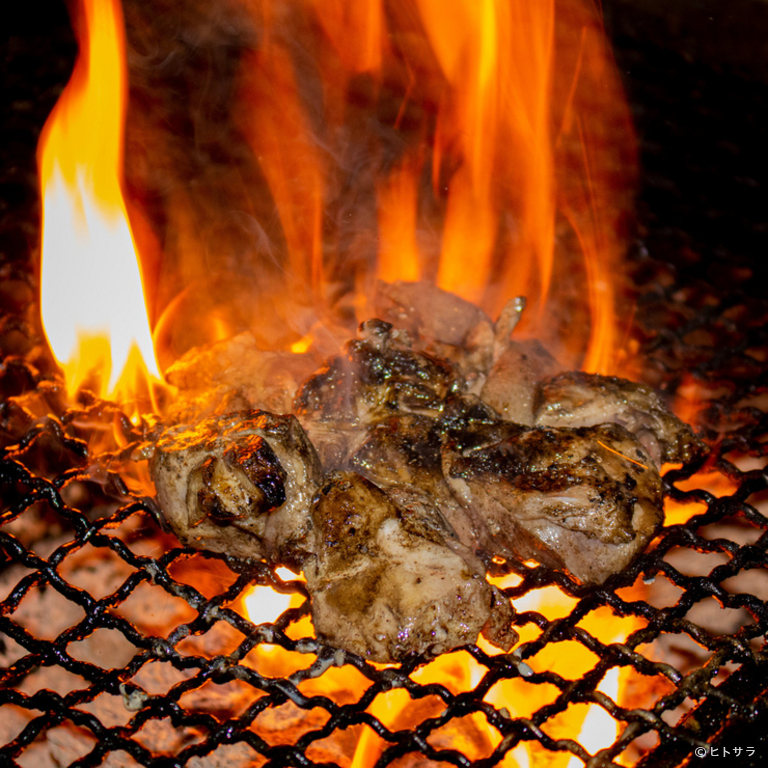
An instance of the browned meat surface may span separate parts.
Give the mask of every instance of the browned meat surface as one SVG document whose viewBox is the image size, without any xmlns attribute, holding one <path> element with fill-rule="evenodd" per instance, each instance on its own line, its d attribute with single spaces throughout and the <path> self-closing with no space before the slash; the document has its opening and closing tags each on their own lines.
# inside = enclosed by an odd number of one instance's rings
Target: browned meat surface
<svg viewBox="0 0 768 768">
<path fill-rule="evenodd" d="M 447 537 L 447 542 L 459 541 L 473 552 L 479 548 L 479 540 L 471 519 L 455 498 L 446 482 L 442 472 L 441 445 L 442 436 L 438 420 L 428 416 L 405 414 L 391 417 L 369 427 L 344 466 L 352 469 L 378 486 L 401 508 L 408 509 L 425 517 L 440 517 L 447 532 L 452 532 Z"/>
<path fill-rule="evenodd" d="M 512 613 L 510 605 L 457 550 L 446 545 L 446 532 L 439 519 L 399 509 L 385 493 L 355 472 L 332 473 L 322 486 L 312 512 L 315 540 L 314 555 L 305 562 L 304 569 L 312 601 L 312 617 L 319 639 L 379 662 L 399 661 L 412 654 L 431 657 L 474 641 L 486 625 L 492 640 L 507 650 L 517 638 L 511 627 Z M 490 621 L 492 611 L 497 615 Z"/>
<path fill-rule="evenodd" d="M 619 424 L 634 434 L 651 456 L 657 467 L 663 462 L 687 462 L 702 452 L 704 446 L 688 426 L 682 422 L 667 409 L 659 396 L 650 387 L 618 378 L 570 371 L 543 381 L 536 396 L 535 423 L 539 426 L 562 427 L 578 427 L 609 423 Z"/>
<path fill-rule="evenodd" d="M 360 338 L 347 343 L 342 354 L 330 360 L 301 386 L 294 401 L 294 409 L 318 451 L 326 471 L 341 468 L 360 440 L 364 439 L 361 429 L 397 413 L 436 414 L 441 410 L 445 398 L 460 385 L 454 368 L 449 362 L 412 350 L 407 335 L 393 329 L 391 325 L 379 320 L 371 320 L 361 325 Z"/>
<path fill-rule="evenodd" d="M 480 394 L 483 401 L 495 409 L 503 418 L 524 425 L 533 426 L 535 421 L 534 410 L 539 382 L 546 377 L 551 376 L 559 370 L 558 363 L 537 340 L 514 341 L 510 340 L 491 368 Z"/>
<path fill-rule="evenodd" d="M 310 505 L 322 478 L 322 472 L 316 453 L 294 416 L 279 416 L 259 411 L 243 411 L 209 419 L 195 426 L 178 425 L 165 430 L 157 441 L 151 467 L 159 501 L 166 519 L 183 544 L 247 558 L 265 558 L 297 568 L 307 554 L 307 538 L 311 528 Z"/>
<path fill-rule="evenodd" d="M 475 418 L 453 419 L 443 451 L 444 473 L 453 491 L 471 515 L 477 527 L 486 526 L 485 545 L 492 554 L 521 561 L 531 558 L 557 569 L 565 569 L 583 583 L 599 583 L 628 565 L 648 544 L 662 521 L 661 479 L 645 449 L 628 431 L 617 425 L 602 425 L 577 429 L 525 428 L 510 422 L 497 421 L 477 407 Z"/>
<path fill-rule="evenodd" d="M 302 385 L 297 393 L 294 403 L 297 413 L 336 419 L 343 419 L 353 424 L 365 422 L 396 412 L 430 413 L 440 409 L 443 400 L 456 385 L 456 373 L 448 362 L 412 350 L 407 335 L 381 320 L 370 320 L 360 326 L 360 338 L 347 343 L 342 355 L 332 359 Z"/>
<path fill-rule="evenodd" d="M 427 353 L 451 363 L 459 374 L 465 391 L 479 394 L 493 368 L 497 368 L 494 381 L 488 390 L 489 397 L 503 397 L 504 405 L 493 405 L 500 410 L 513 409 L 522 395 L 520 385 L 525 383 L 531 391 L 525 395 L 529 400 L 528 411 L 533 398 L 533 386 L 541 378 L 561 370 L 538 342 L 512 342 L 509 337 L 517 324 L 525 306 L 525 299 L 520 296 L 509 301 L 495 323 L 476 306 L 459 297 L 426 282 L 411 283 L 398 281 L 390 284 L 379 282 L 372 304 L 376 316 L 407 332 L 413 343 L 414 350 Z M 524 377 L 529 377 L 534 369 L 538 374 L 530 381 L 521 380 L 517 365 L 521 358 L 530 358 L 530 363 L 524 362 Z"/>
</svg>

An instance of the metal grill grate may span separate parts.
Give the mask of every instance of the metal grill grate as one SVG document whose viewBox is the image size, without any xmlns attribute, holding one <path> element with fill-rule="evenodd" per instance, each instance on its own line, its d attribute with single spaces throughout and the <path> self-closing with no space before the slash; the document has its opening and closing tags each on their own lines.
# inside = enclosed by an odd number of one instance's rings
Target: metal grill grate
<svg viewBox="0 0 768 768">
<path fill-rule="evenodd" d="M 587 591 L 542 568 L 527 569 L 507 592 L 518 603 L 551 585 L 573 598 L 570 610 L 555 618 L 542 609 L 521 610 L 516 621 L 525 641 L 510 656 L 472 647 L 458 653 L 473 673 L 429 680 L 417 660 L 384 669 L 302 637 L 308 613 L 301 582 L 284 580 L 264 566 L 182 549 L 158 527 L 151 502 L 131 495 L 133 467 L 122 460 L 129 449 L 110 444 L 112 462 L 96 461 L 94 444 L 115 430 L 115 409 L 93 401 L 67 411 L 59 400 L 29 327 L 11 313 L 2 317 L 0 376 L 0 546 L 4 555 L 0 572 L 0 764 L 23 766 L 61 766 L 350 765 L 366 744 L 380 752 L 375 765 L 494 765 L 529 745 L 566 766 L 571 755 L 595 767 L 617 760 L 648 766 L 691 764 L 696 746 L 740 747 L 740 764 L 761 764 L 766 690 L 766 529 L 768 425 L 768 304 L 758 282 L 765 229 L 736 226 L 701 230 L 696 210 L 737 206 L 726 193 L 708 197 L 709 167 L 688 181 L 699 197 L 688 204 L 668 182 L 677 156 L 684 175 L 697 163 L 687 139 L 684 93 L 707 90 L 696 77 L 709 75 L 624 39 L 618 62 L 636 72 L 634 99 L 647 172 L 641 202 L 647 244 L 659 261 L 638 247 L 631 266 L 640 295 L 635 332 L 650 384 L 706 400 L 699 423 L 713 451 L 705 468 L 686 467 L 666 474 L 669 521 L 651 551 L 604 587 Z M 591 752 L 578 733 L 558 730 L 561 712 L 591 702 L 620 724 L 620 736 L 590 763 Z M 254 626 L 243 617 L 240 599 L 253 582 L 296 595 L 295 604 L 272 623 Z M 552 649 L 571 654 L 576 645 L 594 654 L 590 670 L 572 679 L 537 662 Z M 584 626 L 587 615 L 601 613 L 639 622 L 622 644 Z M 2 249 L 26 249 L 12 237 L 36 227 L 25 196 L 22 215 L 5 215 Z M 740 95 L 764 104 L 764 86 L 729 90 L 734 81 L 721 74 L 718 87 L 738 108 Z M 598 690 L 604 677 L 618 668 L 631 682 L 619 698 Z M 4 283 L 29 284 L 29 265 L 2 263 Z M 525 701 L 495 696 L 500 686 L 519 683 L 531 694 Z M 396 693 L 408 711 L 397 717 L 374 703 Z M 690 109 L 703 135 L 713 126 L 704 103 Z M 116 432 L 126 442 L 142 437 L 118 417 Z M 4 188 L 21 189 L 17 170 L 3 174 Z M 288 674 L 274 675 L 275 657 L 293 666 Z M 674 135 L 653 135 L 660 124 Z M 492 726 L 484 732 L 473 717 Z M 754 140 L 764 134 L 755 122 Z"/>
<path fill-rule="evenodd" d="M 695 310 L 698 292 L 671 287 L 645 293 L 641 305 L 651 372 L 664 370 L 671 378 L 696 358 L 688 382 L 699 391 L 717 393 L 703 414 L 705 431 L 713 446 L 712 456 L 699 475 L 690 467 L 668 472 L 664 480 L 673 513 L 654 548 L 599 590 L 578 588 L 565 576 L 537 567 L 522 572 L 520 583 L 505 590 L 518 605 L 531 593 L 553 584 L 576 601 L 566 616 L 546 618 L 544 610 L 521 610 L 517 625 L 538 627 L 538 636 L 521 643 L 512 655 L 493 655 L 475 646 L 465 650 L 475 661 L 473 681 L 420 682 L 418 660 L 386 669 L 323 646 L 292 631 L 309 611 L 306 602 L 283 613 L 273 624 L 251 625 L 236 608 L 250 582 L 303 595 L 301 582 L 284 582 L 261 563 L 244 565 L 213 554 L 180 549 L 156 524 L 151 502 L 133 497 L 117 472 L 130 445 L 96 462 L 88 444 L 114 429 L 116 409 L 97 402 L 56 414 L 56 390 L 20 359 L 5 360 L 3 383 L 10 387 L 2 406 L 3 456 L 0 465 L 3 505 L 0 534 L 4 557 L 0 627 L 4 637 L 0 721 L 7 723 L 0 754 L 9 765 L 38 765 L 43 753 L 60 764 L 150 766 L 219 764 L 348 765 L 366 727 L 381 739 L 379 765 L 417 765 L 420 758 L 460 766 L 496 764 L 522 742 L 538 742 L 546 753 L 569 752 L 586 763 L 592 758 L 575 733 L 561 735 L 555 725 L 561 712 L 579 703 L 595 703 L 622 725 L 619 738 L 599 757 L 639 759 L 661 739 L 651 764 L 673 764 L 717 736 L 725 722 L 758 717 L 765 660 L 763 642 L 768 623 L 765 574 L 768 519 L 758 510 L 768 486 L 764 465 L 768 416 L 758 406 L 767 389 L 761 362 L 768 353 L 765 310 L 744 316 L 744 303 L 730 301 Z M 594 653 L 593 667 L 576 679 L 542 668 L 536 657 L 553 644 L 572 654 L 572 642 Z M 525 716 L 514 715 L 518 702 L 491 695 L 500 683 L 522 678 L 526 685 L 553 691 L 544 704 Z M 583 628 L 584 617 L 601 609 L 639 622 L 623 644 Z M 375 697 L 397 688 L 407 692 L 410 721 L 373 715 Z M 609 697 L 597 688 L 611 669 L 633 668 L 635 696 Z M 270 654 L 288 652 L 295 671 L 277 678 L 270 673 Z M 331 681 L 339 665 L 357 670 L 357 690 Z M 115 431 L 128 441 L 142 437 L 123 419 Z M 485 734 L 470 722 L 476 712 L 492 726 Z M 167 621 L 144 614 L 153 605 L 163 605 Z M 50 669 L 68 672 L 64 682 Z M 697 605 L 710 605 L 700 619 Z M 702 334 L 717 342 L 701 345 Z"/>
</svg>

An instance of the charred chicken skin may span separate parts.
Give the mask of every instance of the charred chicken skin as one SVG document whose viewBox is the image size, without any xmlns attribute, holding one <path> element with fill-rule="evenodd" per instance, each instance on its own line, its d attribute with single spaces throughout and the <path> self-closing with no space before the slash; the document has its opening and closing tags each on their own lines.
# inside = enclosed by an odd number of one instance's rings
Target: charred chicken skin
<svg viewBox="0 0 768 768">
<path fill-rule="evenodd" d="M 315 535 L 315 554 L 305 562 L 304 570 L 312 600 L 313 623 L 320 639 L 378 662 L 400 661 L 412 654 L 427 658 L 475 641 L 484 627 L 495 642 L 508 649 L 518 639 L 511 627 L 512 613 L 510 603 L 485 581 L 483 572 L 473 567 L 473 559 L 446 545 L 447 532 L 439 520 L 399 509 L 384 492 L 355 472 L 331 473 L 321 488 L 312 511 Z M 502 622 L 491 618 L 497 611 L 503 615 Z"/>
<path fill-rule="evenodd" d="M 452 312 L 442 291 L 428 296 L 453 323 L 447 338 L 418 339 L 379 319 L 362 324 L 359 336 L 302 383 L 293 400 L 294 417 L 250 409 L 166 429 L 157 442 L 152 466 L 158 497 L 168 522 L 182 542 L 247 558 L 261 558 L 305 572 L 318 638 L 378 662 L 400 661 L 412 654 L 428 657 L 474 641 L 481 631 L 499 647 L 509 648 L 516 638 L 510 601 L 485 580 L 486 565 L 500 557 L 518 564 L 531 559 L 569 573 L 581 583 L 598 584 L 626 567 L 648 544 L 662 523 L 661 462 L 690 460 L 703 449 L 698 437 L 667 410 L 651 389 L 616 378 L 558 371 L 558 365 L 539 344 L 508 339 L 524 302 L 511 302 L 496 325 L 463 305 Z M 469 361 L 460 361 L 462 343 Z"/>
<path fill-rule="evenodd" d="M 576 372 L 568 372 L 543 380 L 538 387 L 535 408 L 535 424 L 539 426 L 562 427 L 578 427 L 612 423 L 625 427 L 642 443 L 658 468 L 664 462 L 688 462 L 703 452 L 704 446 L 689 427 L 668 411 L 656 392 L 649 387 L 619 378 Z"/>
<path fill-rule="evenodd" d="M 310 506 L 322 479 L 321 467 L 316 452 L 294 416 L 281 416 L 258 411 L 243 411 L 212 418 L 194 426 L 181 425 L 166 429 L 157 442 L 151 464 L 159 501 L 169 525 L 184 544 L 226 553 L 245 558 L 263 558 L 298 568 L 308 553 L 307 538 L 310 531 Z"/>
<path fill-rule="evenodd" d="M 294 401 L 294 410 L 319 453 L 326 471 L 343 468 L 348 457 L 358 442 L 363 439 L 366 427 L 390 416 L 401 413 L 438 414 L 447 395 L 459 386 L 457 375 L 450 363 L 412 350 L 406 333 L 394 330 L 391 324 L 378 320 L 372 320 L 362 324 L 359 338 L 346 343 L 342 354 L 330 360 L 300 387 Z"/>
</svg>

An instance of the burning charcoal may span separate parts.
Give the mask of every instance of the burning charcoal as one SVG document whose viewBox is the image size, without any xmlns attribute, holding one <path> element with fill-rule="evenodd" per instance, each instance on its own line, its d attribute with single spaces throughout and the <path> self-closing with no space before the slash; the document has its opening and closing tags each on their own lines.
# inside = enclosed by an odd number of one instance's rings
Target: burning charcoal
<svg viewBox="0 0 768 768">
<path fill-rule="evenodd" d="M 160 505 L 174 533 L 187 545 L 223 552 L 240 557 L 264 558 L 298 568 L 306 554 L 306 541 L 311 525 L 309 510 L 311 501 L 321 481 L 321 470 L 315 451 L 294 416 L 279 416 L 260 411 L 243 411 L 209 419 L 194 427 L 184 425 L 168 428 L 158 439 L 152 461 L 152 472 Z"/>
<path fill-rule="evenodd" d="M 316 536 L 315 555 L 305 562 L 305 573 L 312 600 L 313 620 L 319 639 L 378 662 L 399 661 L 412 654 L 429 658 L 474 641 L 486 624 L 493 641 L 508 649 L 517 637 L 511 628 L 512 610 L 507 600 L 484 580 L 455 550 L 446 545 L 446 533 L 436 521 L 398 509 L 385 493 L 357 473 L 343 472 L 330 475 L 318 494 L 312 513 Z M 492 612 L 498 614 L 490 622 Z"/>
<path fill-rule="evenodd" d="M 649 453 L 658 468 L 662 462 L 687 462 L 703 452 L 703 444 L 693 433 L 690 427 L 682 422 L 666 408 L 658 395 L 649 387 L 619 378 L 570 371 L 541 382 L 537 396 L 535 410 L 535 422 L 537 426 L 566 427 L 591 426 L 606 423 L 617 423 L 633 433 Z"/>
<path fill-rule="evenodd" d="M 412 350 L 406 335 L 381 320 L 370 320 L 360 326 L 360 338 L 346 343 L 343 354 L 329 361 L 300 387 L 294 402 L 295 411 L 321 456 L 325 470 L 340 469 L 350 448 L 360 436 L 355 430 L 397 413 L 435 414 L 441 411 L 445 397 L 459 386 L 456 372 L 449 362 Z"/>
<path fill-rule="evenodd" d="M 551 567 L 566 570 L 583 583 L 599 583 L 626 567 L 646 546 L 662 522 L 661 478 L 642 445 L 624 427 L 608 424 L 577 429 L 527 428 L 486 418 L 467 422 L 461 430 L 455 421 L 443 448 L 443 468 L 452 490 L 470 512 L 477 524 L 487 526 L 487 544 L 492 554 L 522 561 L 532 558 Z"/>
</svg>

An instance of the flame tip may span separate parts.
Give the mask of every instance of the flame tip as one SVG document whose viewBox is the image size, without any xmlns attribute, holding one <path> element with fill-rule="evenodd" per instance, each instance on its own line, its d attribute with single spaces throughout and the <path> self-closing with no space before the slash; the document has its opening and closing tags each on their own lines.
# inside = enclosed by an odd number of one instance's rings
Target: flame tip
<svg viewBox="0 0 768 768">
<path fill-rule="evenodd" d="M 94 387 L 101 395 L 124 401 L 133 400 L 137 378 L 160 381 L 145 305 L 140 266 L 122 192 L 122 140 L 127 86 L 121 9 L 118 1 L 83 0 L 84 23 L 77 28 L 81 51 L 72 76 L 43 130 L 38 150 L 43 211 L 42 222 L 41 315 L 44 329 L 54 355 L 63 369 L 68 391 L 73 395 L 84 386 Z"/>
</svg>

